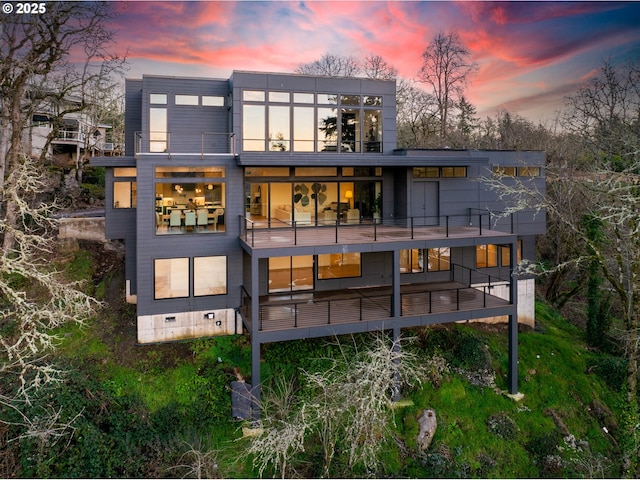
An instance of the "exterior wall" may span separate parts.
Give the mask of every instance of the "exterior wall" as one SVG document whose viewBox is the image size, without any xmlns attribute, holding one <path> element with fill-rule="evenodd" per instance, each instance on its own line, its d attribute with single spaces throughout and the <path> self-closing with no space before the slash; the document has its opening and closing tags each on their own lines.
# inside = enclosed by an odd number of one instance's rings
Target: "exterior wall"
<svg viewBox="0 0 640 480">
<path fill-rule="evenodd" d="M 138 342 L 142 344 L 174 341 L 194 338 L 227 335 L 231 335 L 241 332 L 241 324 L 237 321 L 235 309 L 213 309 L 189 312 L 168 313 L 138 316 L 137 323 L 137 334 Z"/>
<path fill-rule="evenodd" d="M 518 280 L 518 288 L 517 309 L 518 323 L 534 328 L 535 326 L 535 279 L 525 279 L 523 280 Z M 509 299 L 509 285 L 497 285 L 492 287 L 492 295 L 505 299 Z M 488 317 L 477 321 L 488 323 L 508 323 L 508 316 L 499 316 L 495 317 Z M 479 290 L 483 290 L 483 286 L 476 286 Z"/>
<path fill-rule="evenodd" d="M 125 156 L 133 156 L 136 149 L 136 132 L 142 132 L 142 90 L 143 80 L 133 79 L 126 79 L 125 84 L 126 91 L 125 94 L 125 102 L 126 106 L 125 111 Z"/>
<path fill-rule="evenodd" d="M 206 106 L 176 105 L 175 95 L 209 95 L 227 97 L 229 88 L 228 81 L 223 80 L 167 77 L 143 76 L 141 109 L 143 113 L 141 127 L 143 141 L 142 152 L 149 152 L 149 143 L 148 145 L 150 93 L 167 94 L 167 105 L 154 105 L 158 107 L 166 107 L 167 113 L 168 148 L 170 152 L 181 153 L 201 153 L 204 148 L 205 153 L 230 153 L 228 134 L 229 132 L 227 106 L 220 107 Z"/>
<path fill-rule="evenodd" d="M 186 156 L 175 156 L 170 159 L 163 155 L 142 155 L 138 162 L 138 204 L 136 221 L 138 234 L 136 248 L 138 289 L 138 316 L 162 314 L 166 312 L 184 312 L 234 308 L 240 304 L 240 294 L 242 282 L 242 250 L 238 247 L 239 224 L 237 217 L 243 213 L 243 192 L 241 188 L 230 188 L 229 185 L 242 185 L 241 170 L 235 167 L 235 160 L 229 156 L 218 156 L 207 158 L 204 163 L 198 158 Z M 180 166 L 209 165 L 224 166 L 226 170 L 225 232 L 213 234 L 155 235 L 155 168 L 162 165 Z M 154 260 L 161 258 L 215 256 L 224 255 L 228 257 L 227 270 L 227 295 L 154 300 Z"/>
</svg>

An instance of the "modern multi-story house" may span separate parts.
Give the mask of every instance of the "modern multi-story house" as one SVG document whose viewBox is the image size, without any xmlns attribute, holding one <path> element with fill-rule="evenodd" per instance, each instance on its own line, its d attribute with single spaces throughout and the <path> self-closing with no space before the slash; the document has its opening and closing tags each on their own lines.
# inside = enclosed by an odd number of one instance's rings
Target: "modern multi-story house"
<svg viewBox="0 0 640 480">
<path fill-rule="evenodd" d="M 260 348 L 263 343 L 375 330 L 391 330 L 396 337 L 403 328 L 439 323 L 492 318 L 508 319 L 510 330 L 509 392 L 517 393 L 517 321 L 533 324 L 534 280 L 512 274 L 519 259 L 535 259 L 535 237 L 545 232 L 545 216 L 526 212 L 503 216 L 506 204 L 479 180 L 495 171 L 544 191 L 544 152 L 396 149 L 396 89 L 394 81 L 235 71 L 229 80 L 147 76 L 126 82 L 126 156 L 94 159 L 93 164 L 106 167 L 106 235 L 126 242 L 126 295 L 137 307 L 138 340 L 141 344 L 237 333 L 250 335 L 253 350 L 252 385 L 260 383 Z"/>
</svg>

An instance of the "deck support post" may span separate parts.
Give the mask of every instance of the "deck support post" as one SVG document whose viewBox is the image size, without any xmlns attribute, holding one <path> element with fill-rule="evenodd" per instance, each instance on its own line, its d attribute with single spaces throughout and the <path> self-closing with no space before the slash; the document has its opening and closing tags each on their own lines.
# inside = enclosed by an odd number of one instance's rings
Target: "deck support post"
<svg viewBox="0 0 640 480">
<path fill-rule="evenodd" d="M 400 250 L 393 250 L 392 255 L 392 289 L 391 316 L 395 318 L 401 316 L 401 299 L 400 284 L 401 286 L 400 277 Z"/>
<path fill-rule="evenodd" d="M 259 260 L 256 256 L 251 256 L 251 277 L 252 281 L 251 286 L 251 344 L 252 356 L 251 369 L 252 417 L 254 421 L 260 420 L 261 413 L 260 408 L 260 364 L 261 350 L 260 333 L 259 304 Z"/>
<path fill-rule="evenodd" d="M 509 343 L 508 350 L 509 363 L 508 372 L 508 390 L 510 394 L 518 394 L 518 323 L 517 306 L 518 302 L 517 285 L 518 281 L 515 273 L 515 269 L 517 265 L 517 239 L 514 239 L 510 246 L 510 302 L 512 307 L 513 313 L 509 315 L 508 326 Z"/>
</svg>

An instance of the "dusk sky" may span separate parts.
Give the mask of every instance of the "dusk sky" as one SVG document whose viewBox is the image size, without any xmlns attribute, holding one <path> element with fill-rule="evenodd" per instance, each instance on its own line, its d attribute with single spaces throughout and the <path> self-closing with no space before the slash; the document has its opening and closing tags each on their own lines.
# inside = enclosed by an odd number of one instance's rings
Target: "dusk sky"
<svg viewBox="0 0 640 480">
<path fill-rule="evenodd" d="M 381 55 L 405 78 L 415 78 L 421 65 L 421 54 L 437 31 L 456 30 L 480 67 L 467 91 L 467 96 L 482 118 L 503 109 L 519 114 L 535 122 L 549 120 L 562 105 L 562 99 L 596 71 L 606 59 L 618 63 L 640 58 L 640 2 L 527 2 L 309 1 L 287 2 L 265 1 L 192 1 L 188 2 L 147 1 L 143 2 L 113 2 L 113 6 L 119 14 L 116 25 L 118 50 L 129 49 L 129 78 L 150 74 L 226 78 L 235 70 L 292 72 L 298 64 L 316 60 L 327 52 L 363 58 L 371 53 Z"/>
</svg>

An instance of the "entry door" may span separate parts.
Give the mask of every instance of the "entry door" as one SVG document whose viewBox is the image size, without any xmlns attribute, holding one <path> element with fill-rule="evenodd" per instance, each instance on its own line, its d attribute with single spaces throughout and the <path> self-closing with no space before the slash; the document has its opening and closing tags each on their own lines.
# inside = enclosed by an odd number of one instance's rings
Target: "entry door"
<svg viewBox="0 0 640 480">
<path fill-rule="evenodd" d="M 413 182 L 413 206 L 412 210 L 414 219 L 414 225 L 439 225 L 439 182 Z"/>
</svg>

